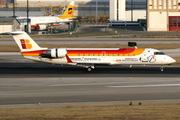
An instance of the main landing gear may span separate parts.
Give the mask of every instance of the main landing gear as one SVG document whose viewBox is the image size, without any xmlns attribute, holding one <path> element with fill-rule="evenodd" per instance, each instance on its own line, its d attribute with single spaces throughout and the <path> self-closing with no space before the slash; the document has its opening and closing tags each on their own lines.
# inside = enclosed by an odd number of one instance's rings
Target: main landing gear
<svg viewBox="0 0 180 120">
<path fill-rule="evenodd" d="M 91 66 L 87 68 L 87 71 L 90 72 L 94 69 L 96 68 L 93 66 Z"/>
<path fill-rule="evenodd" d="M 163 73 L 163 65 L 160 69 Z"/>
<path fill-rule="evenodd" d="M 92 68 L 90 67 L 88 68 L 87 69 L 88 72 L 92 71 Z"/>
</svg>

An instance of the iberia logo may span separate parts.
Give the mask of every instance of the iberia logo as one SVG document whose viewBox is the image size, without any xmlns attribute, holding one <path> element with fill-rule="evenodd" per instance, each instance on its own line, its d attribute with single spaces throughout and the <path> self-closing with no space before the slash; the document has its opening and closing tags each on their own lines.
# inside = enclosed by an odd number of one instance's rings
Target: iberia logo
<svg viewBox="0 0 180 120">
<path fill-rule="evenodd" d="M 30 40 L 26 39 L 20 39 L 22 47 L 22 49 L 31 49 L 32 47 L 31 43 L 30 45 Z"/>
<path fill-rule="evenodd" d="M 68 14 L 72 14 L 72 8 L 69 8 L 68 10 Z"/>
</svg>

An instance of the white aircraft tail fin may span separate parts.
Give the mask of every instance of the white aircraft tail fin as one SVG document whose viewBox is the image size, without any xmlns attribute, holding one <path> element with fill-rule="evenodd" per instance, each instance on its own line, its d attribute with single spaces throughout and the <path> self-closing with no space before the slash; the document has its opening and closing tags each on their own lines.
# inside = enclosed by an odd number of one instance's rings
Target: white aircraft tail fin
<svg viewBox="0 0 180 120">
<path fill-rule="evenodd" d="M 39 50 L 46 49 L 48 48 L 41 48 L 29 35 L 25 32 L 20 31 L 16 32 L 12 32 L 10 33 L 14 36 L 13 37 L 21 51 L 21 52 L 30 51 Z"/>
</svg>

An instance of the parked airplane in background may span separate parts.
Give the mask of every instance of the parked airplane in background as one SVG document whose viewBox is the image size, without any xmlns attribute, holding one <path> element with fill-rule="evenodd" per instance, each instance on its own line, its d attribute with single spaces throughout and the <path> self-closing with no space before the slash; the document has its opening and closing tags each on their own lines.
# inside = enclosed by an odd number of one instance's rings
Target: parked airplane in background
<svg viewBox="0 0 180 120">
<path fill-rule="evenodd" d="M 60 15 L 56 16 L 45 16 L 33 17 L 29 17 L 30 20 L 31 18 L 31 27 L 35 27 L 38 30 L 45 30 L 48 28 L 46 27 L 54 26 L 58 26 L 63 23 L 67 23 L 69 24 L 71 22 L 75 19 L 76 19 L 76 17 L 72 17 L 74 6 L 74 1 L 73 1 L 71 2 L 70 2 L 69 6 L 68 6 L 63 14 L 59 16 Z M 27 19 L 27 17 L 17 17 L 17 19 Z"/>
<path fill-rule="evenodd" d="M 21 53 L 25 58 L 37 61 L 55 64 L 80 66 L 87 69 L 89 72 L 97 66 L 112 65 L 110 66 L 119 65 L 131 65 L 129 66 L 136 65 L 159 65 L 170 64 L 176 62 L 174 59 L 166 55 L 160 51 L 155 49 L 149 48 L 52 48 L 54 49 L 42 48 L 38 46 L 38 45 L 27 33 L 23 32 L 12 32 L 13 37 L 15 40 L 21 51 Z M 162 66 L 161 71 L 163 71 L 163 67 Z"/>
</svg>

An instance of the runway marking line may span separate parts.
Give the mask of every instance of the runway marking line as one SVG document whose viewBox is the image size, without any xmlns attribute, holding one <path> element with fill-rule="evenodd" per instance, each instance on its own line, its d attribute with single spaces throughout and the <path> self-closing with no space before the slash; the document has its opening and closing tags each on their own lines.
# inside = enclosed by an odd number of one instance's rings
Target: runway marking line
<svg viewBox="0 0 180 120">
<path fill-rule="evenodd" d="M 176 86 L 180 86 L 180 84 L 158 84 L 154 85 L 139 85 L 125 86 L 107 86 L 105 87 L 118 88 L 127 88 L 130 87 L 128 88 L 133 87 L 164 87 L 173 86 L 171 87 Z"/>
</svg>

